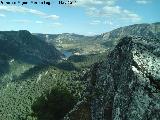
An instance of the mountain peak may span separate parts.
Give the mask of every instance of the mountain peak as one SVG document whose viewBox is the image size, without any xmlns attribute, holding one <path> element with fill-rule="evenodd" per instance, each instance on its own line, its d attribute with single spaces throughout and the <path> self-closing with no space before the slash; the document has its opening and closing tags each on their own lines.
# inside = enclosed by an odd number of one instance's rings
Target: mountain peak
<svg viewBox="0 0 160 120">
<path fill-rule="evenodd" d="M 31 33 L 29 31 L 25 30 L 19 30 L 17 33 L 20 35 L 31 35 Z"/>
<path fill-rule="evenodd" d="M 77 104 L 76 108 L 68 114 L 66 118 L 71 118 L 80 119 L 76 117 L 85 118 L 86 114 L 83 109 L 84 109 L 83 105 L 87 103 L 90 109 L 87 112 L 87 114 L 92 114 L 86 119 L 98 120 L 102 120 L 107 119 L 111 120 L 120 119 L 131 119 L 135 120 L 146 119 L 159 119 L 160 115 L 159 111 L 160 107 L 160 100 L 159 96 L 160 92 L 160 63 L 159 57 L 153 54 L 154 49 L 149 49 L 151 48 L 142 42 L 139 42 L 139 40 L 143 41 L 144 38 L 124 37 L 119 42 L 115 48 L 109 53 L 104 62 L 93 65 L 90 71 L 87 79 L 91 81 L 90 82 L 88 88 L 88 92 L 85 99 L 81 103 L 80 105 Z M 160 43 L 159 46 L 160 48 Z"/>
</svg>

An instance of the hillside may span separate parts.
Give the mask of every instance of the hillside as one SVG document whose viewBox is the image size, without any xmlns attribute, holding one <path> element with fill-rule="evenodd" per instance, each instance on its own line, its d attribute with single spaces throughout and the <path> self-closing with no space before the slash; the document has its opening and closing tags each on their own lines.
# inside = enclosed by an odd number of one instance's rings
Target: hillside
<svg viewBox="0 0 160 120">
<path fill-rule="evenodd" d="M 137 24 L 123 27 L 119 28 L 116 29 L 110 32 L 104 33 L 98 37 L 101 39 L 103 39 L 104 43 L 103 43 L 106 47 L 115 46 L 119 39 L 120 39 L 126 36 L 139 36 L 147 38 L 151 38 L 160 39 L 160 24 L 158 21 L 157 23 L 149 24 Z M 159 42 L 158 40 L 157 42 Z"/>
<path fill-rule="evenodd" d="M 160 47 L 160 42 L 154 50 L 155 44 L 145 43 L 142 41 L 148 41 L 143 38 L 138 37 L 123 37 L 114 49 L 109 53 L 104 62 L 98 63 L 92 66 L 88 75 L 88 80 L 90 81 L 88 87 L 88 91 L 84 100 L 78 103 L 76 107 L 66 116 L 65 120 L 76 120 L 74 119 L 83 120 L 115 120 L 119 119 L 126 120 L 158 120 L 160 117 L 160 86 L 160 61 L 159 54 L 153 52 Z"/>
<path fill-rule="evenodd" d="M 33 35 L 30 32 L 23 30 L 19 31 L 8 31 L 0 32 L 0 48 L 1 54 L 5 54 L 9 56 L 18 60 L 20 60 L 28 63 L 39 64 L 45 63 L 55 62 L 55 61 L 60 59 L 62 55 L 57 49 L 52 46 Z"/>
<path fill-rule="evenodd" d="M 82 98 L 83 92 L 85 89 L 85 85 L 79 80 L 80 78 L 77 72 L 69 72 L 57 69 L 56 67 L 50 65 L 48 66 L 37 66 L 28 71 L 21 76 L 18 81 L 8 83 L 6 86 L 0 87 L 0 115 L 1 115 L 0 119 L 3 120 L 40 120 L 59 120 L 63 118 L 73 107 L 76 103 L 76 102 Z"/>
<path fill-rule="evenodd" d="M 46 64 L 55 63 L 60 60 L 63 56 L 54 46 L 49 44 L 33 35 L 29 32 L 24 30 L 19 30 L 21 31 L 0 31 L 0 76 L 0 87 L 3 83 L 4 84 L 15 79 L 27 70 L 28 70 L 36 65 Z"/>
</svg>

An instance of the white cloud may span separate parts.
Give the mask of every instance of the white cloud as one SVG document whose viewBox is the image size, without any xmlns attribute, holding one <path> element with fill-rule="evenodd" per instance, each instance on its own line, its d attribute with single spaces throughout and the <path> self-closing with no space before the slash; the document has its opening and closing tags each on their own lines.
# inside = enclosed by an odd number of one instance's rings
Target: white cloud
<svg viewBox="0 0 160 120">
<path fill-rule="evenodd" d="M 41 21 L 35 21 L 35 23 L 40 24 L 44 23 Z"/>
<path fill-rule="evenodd" d="M 0 12 L 0 17 L 6 17 L 6 15 L 5 14 L 1 14 Z"/>
<path fill-rule="evenodd" d="M 115 29 L 119 27 L 120 27 L 119 23 L 115 22 L 117 21 L 109 20 L 107 20 L 102 23 L 105 25 L 110 29 Z"/>
<path fill-rule="evenodd" d="M 147 4 L 152 1 L 146 0 L 137 0 L 136 3 L 141 4 Z"/>
<path fill-rule="evenodd" d="M 31 9 L 27 9 L 27 11 L 25 11 L 36 15 L 42 16 L 46 16 L 47 14 L 43 12 L 37 10 Z"/>
<path fill-rule="evenodd" d="M 118 0 L 78 0 L 78 1 L 75 6 L 77 6 L 84 7 L 86 11 L 86 13 L 88 16 L 95 17 L 107 18 L 112 19 L 123 20 L 131 22 L 137 22 L 141 20 L 141 17 L 137 14 L 133 12 L 123 8 L 117 5 Z M 146 0 L 135 0 L 138 1 L 148 1 Z M 90 24 L 94 24 L 96 23 L 92 23 Z"/>
<path fill-rule="evenodd" d="M 55 20 L 59 19 L 59 16 L 55 15 L 51 15 L 44 17 L 50 19 Z"/>
<path fill-rule="evenodd" d="M 29 13 L 37 15 L 44 16 L 46 15 L 46 13 L 36 10 L 32 9 L 24 8 L 26 7 L 14 6 L 0 6 L 0 11 L 14 12 L 19 13 Z"/>
<path fill-rule="evenodd" d="M 84 6 L 82 7 L 86 6 L 84 7 L 88 6 L 99 5 L 105 5 L 103 4 L 108 5 L 114 5 L 117 0 L 78 0 L 76 4 L 73 6 Z"/>
<path fill-rule="evenodd" d="M 130 20 L 133 22 L 137 22 L 141 20 L 141 17 L 138 15 L 134 13 L 127 10 L 123 10 L 122 13 L 123 14 L 121 19 Z"/>
<path fill-rule="evenodd" d="M 94 20 L 89 24 L 93 25 L 97 25 L 101 23 L 101 21 L 99 20 Z"/>
<path fill-rule="evenodd" d="M 114 25 L 113 22 L 109 21 L 104 21 L 104 24 L 107 25 Z"/>
<path fill-rule="evenodd" d="M 107 6 L 103 7 L 103 8 L 101 12 L 101 14 L 108 16 L 110 16 L 115 14 L 119 15 L 117 14 L 121 14 L 121 8 L 118 6 Z"/>
<path fill-rule="evenodd" d="M 20 13 L 27 14 L 25 13 L 30 13 L 31 14 L 40 16 L 44 18 L 49 18 L 50 20 L 54 20 L 59 19 L 59 16 L 55 15 L 48 15 L 48 14 L 41 11 L 36 10 L 27 8 L 26 7 L 16 6 L 0 6 L 0 12 L 7 12 Z"/>
<path fill-rule="evenodd" d="M 107 5 L 101 8 L 97 8 L 95 7 L 89 8 L 87 10 L 87 14 L 93 17 L 104 17 L 117 19 L 126 20 L 134 22 L 137 22 L 141 20 L 141 17 L 138 15 L 128 10 L 124 9 L 119 6 L 109 6 Z"/>
<path fill-rule="evenodd" d="M 87 8 L 86 13 L 88 14 L 86 15 L 93 16 L 97 16 L 98 17 L 100 13 L 100 10 L 95 7 L 90 7 L 92 8 Z"/>
</svg>

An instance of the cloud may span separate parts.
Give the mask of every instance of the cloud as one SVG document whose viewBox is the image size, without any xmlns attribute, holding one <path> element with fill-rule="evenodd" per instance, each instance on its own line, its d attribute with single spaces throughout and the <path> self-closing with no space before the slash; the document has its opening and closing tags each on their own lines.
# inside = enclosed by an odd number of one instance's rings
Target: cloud
<svg viewBox="0 0 160 120">
<path fill-rule="evenodd" d="M 109 6 L 107 5 L 101 8 L 97 8 L 95 7 L 89 8 L 87 9 L 87 13 L 89 16 L 96 17 L 104 17 L 117 19 L 126 20 L 134 22 L 137 22 L 141 20 L 141 17 L 138 15 L 128 10 L 124 9 L 119 6 Z"/>
<path fill-rule="evenodd" d="M 116 22 L 112 20 L 113 21 L 109 20 L 106 20 L 102 23 L 105 25 L 109 28 L 111 29 L 115 29 L 119 27 L 120 27 L 119 23 Z"/>
<path fill-rule="evenodd" d="M 105 18 L 110 19 L 119 20 L 123 20 L 131 22 L 137 22 L 141 20 L 141 17 L 137 14 L 133 12 L 123 8 L 117 5 L 118 0 L 79 0 L 76 4 L 75 6 L 80 7 L 84 7 L 86 11 L 86 13 L 88 16 L 95 17 Z M 135 0 L 138 1 L 148 1 L 146 0 Z M 92 22 L 91 24 L 97 24 Z"/>
<path fill-rule="evenodd" d="M 41 11 L 36 10 L 34 9 L 30 9 L 25 7 L 17 6 L 0 6 L 0 12 L 6 12 L 21 13 L 26 14 L 27 13 L 40 16 L 44 18 L 49 18 L 50 20 L 54 20 L 59 19 L 59 16 L 55 15 L 48 15 L 48 14 Z"/>
<path fill-rule="evenodd" d="M 50 19 L 55 20 L 59 19 L 59 16 L 55 15 L 51 15 L 44 17 Z"/>
<path fill-rule="evenodd" d="M 101 5 L 105 5 L 103 4 L 108 5 L 114 5 L 117 0 L 80 0 L 73 6 L 78 6 L 82 7 L 80 6 L 84 7 L 88 6 Z"/>
<path fill-rule="evenodd" d="M 108 16 L 116 14 L 121 14 L 121 12 L 122 12 L 120 7 L 118 6 L 105 6 L 104 8 L 103 6 L 102 13 L 100 14 L 104 14 Z"/>
<path fill-rule="evenodd" d="M 0 12 L 0 17 L 6 17 L 6 15 L 5 14 L 1 14 Z"/>
<path fill-rule="evenodd" d="M 16 6 L 0 6 L 0 11 L 10 12 L 21 13 L 29 13 L 37 15 L 44 16 L 46 15 L 46 13 L 36 10 L 32 9 L 24 8 L 26 7 Z"/>
<path fill-rule="evenodd" d="M 35 23 L 40 24 L 44 23 L 41 21 L 35 21 Z"/>
<path fill-rule="evenodd" d="M 46 16 L 47 14 L 43 12 L 36 10 L 32 9 L 28 9 L 28 7 L 26 12 L 30 13 L 41 16 Z"/>
<path fill-rule="evenodd" d="M 104 21 L 104 24 L 107 25 L 114 25 L 113 22 L 109 21 Z"/>
<path fill-rule="evenodd" d="M 138 15 L 134 13 L 127 10 L 123 10 L 122 13 L 123 14 L 124 13 L 124 15 L 121 16 L 123 17 L 121 19 L 127 20 L 131 20 L 133 22 L 137 22 L 141 20 L 141 17 Z"/>
<path fill-rule="evenodd" d="M 101 21 L 99 20 L 95 20 L 90 23 L 92 25 L 97 25 L 101 23 Z"/>
<path fill-rule="evenodd" d="M 137 0 L 136 3 L 139 4 L 147 4 L 151 2 L 152 1 L 146 0 Z"/>
</svg>

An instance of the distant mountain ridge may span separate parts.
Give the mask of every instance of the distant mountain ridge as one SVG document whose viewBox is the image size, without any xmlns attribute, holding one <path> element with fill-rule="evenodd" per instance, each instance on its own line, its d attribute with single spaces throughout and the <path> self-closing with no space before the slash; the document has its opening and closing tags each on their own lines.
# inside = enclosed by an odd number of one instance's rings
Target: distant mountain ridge
<svg viewBox="0 0 160 120">
<path fill-rule="evenodd" d="M 34 35 L 38 36 L 38 37 L 47 42 L 53 44 L 56 48 L 61 50 L 62 51 L 72 51 L 70 52 L 81 54 L 81 55 L 86 54 L 94 54 L 98 53 L 105 52 L 105 48 L 101 44 L 102 41 L 100 39 L 96 39 L 97 36 L 90 36 L 80 35 L 72 33 L 53 34 L 35 34 L 34 32 Z"/>
<path fill-rule="evenodd" d="M 118 40 L 126 36 L 140 36 L 145 38 L 149 38 L 160 39 L 160 22 L 156 22 L 158 23 L 146 24 L 136 24 L 128 26 L 118 28 L 109 32 L 105 33 L 104 33 L 97 38 L 102 39 L 103 39 L 104 43 L 104 45 L 108 46 L 109 43 L 116 44 Z"/>
<path fill-rule="evenodd" d="M 109 39 L 115 39 L 120 37 L 124 37 L 129 35 L 132 36 L 140 36 L 145 37 L 147 36 L 159 38 L 160 36 L 160 22 L 155 22 L 157 23 L 146 24 L 148 23 L 140 24 L 135 24 L 123 27 L 118 28 L 113 30 L 109 32 L 103 33 L 100 35 L 90 36 L 80 35 L 72 33 L 53 34 L 48 34 L 34 33 L 34 35 L 41 37 L 39 38 L 47 39 L 48 36 L 48 39 L 56 40 L 60 39 L 71 40 L 77 40 L 75 41 L 84 40 L 94 40 L 102 38 L 104 42 L 105 41 Z"/>
<path fill-rule="evenodd" d="M 148 38 L 154 38 L 151 40 L 160 39 L 160 22 L 156 22 L 158 23 L 146 24 L 136 24 L 118 28 L 109 32 L 104 33 L 100 35 L 92 36 L 87 36 L 70 33 L 56 34 L 33 34 L 35 35 L 41 38 L 41 39 L 53 44 L 58 48 L 62 49 L 63 50 L 72 50 L 73 52 L 77 52 L 77 51 L 81 54 L 91 54 L 103 52 L 107 51 L 110 48 L 115 46 L 118 42 L 118 40 L 126 36 L 138 36 Z"/>
<path fill-rule="evenodd" d="M 136 24 L 128 26 L 122 27 L 116 29 L 111 31 L 112 32 L 108 32 L 101 35 L 104 37 L 105 39 L 105 37 L 107 38 L 112 38 L 123 37 L 127 35 L 143 36 L 145 37 L 146 35 L 149 36 L 154 37 L 152 36 L 157 37 L 159 37 L 160 29 L 160 22 L 156 22 L 158 23 L 146 24 Z M 108 34 L 108 37 L 107 36 Z"/>
</svg>

